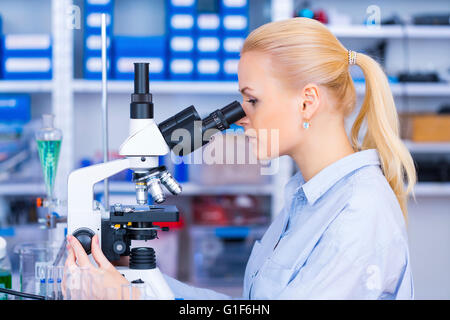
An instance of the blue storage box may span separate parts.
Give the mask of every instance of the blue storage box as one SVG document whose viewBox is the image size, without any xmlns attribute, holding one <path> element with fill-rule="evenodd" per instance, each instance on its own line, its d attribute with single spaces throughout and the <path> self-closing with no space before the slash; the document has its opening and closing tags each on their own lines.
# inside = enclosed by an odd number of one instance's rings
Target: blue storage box
<svg viewBox="0 0 450 320">
<path fill-rule="evenodd" d="M 134 79 L 134 62 L 149 62 L 149 70 L 150 80 L 162 80 L 166 78 L 166 40 L 165 36 L 137 37 L 117 36 L 119 37 L 114 37 L 113 46 L 113 74 L 116 79 Z"/>
<path fill-rule="evenodd" d="M 119 57 L 115 56 L 113 60 L 114 60 L 114 79 L 120 79 L 129 80 L 134 79 L 134 62 L 149 62 L 149 75 L 150 81 L 155 80 L 164 80 L 166 77 L 166 60 L 164 56 L 159 56 L 149 57 L 145 56 L 139 57 L 140 56 L 128 57 Z"/>
<path fill-rule="evenodd" d="M 237 75 L 239 58 L 225 58 L 222 63 L 223 77 L 224 80 L 235 81 L 239 80 Z"/>
<path fill-rule="evenodd" d="M 112 75 L 112 70 L 111 66 L 112 62 L 112 43 L 113 21 L 113 0 L 85 0 L 85 14 L 84 47 L 83 66 L 84 78 L 89 79 L 101 79 L 101 17 L 102 13 L 106 13 L 107 56 L 107 75 L 110 79 Z"/>
<path fill-rule="evenodd" d="M 196 79 L 201 80 L 219 80 L 221 77 L 221 60 L 218 58 L 197 58 L 195 65 L 195 71 Z"/>
<path fill-rule="evenodd" d="M 101 56 L 101 50 L 102 42 L 101 35 L 99 34 L 87 34 L 85 35 L 84 44 L 84 55 L 89 56 Z M 106 42 L 107 46 L 107 55 L 110 56 L 111 52 L 111 45 L 112 41 L 111 36 L 108 35 L 106 38 L 107 38 Z"/>
<path fill-rule="evenodd" d="M 194 60 L 191 58 L 171 58 L 169 64 L 169 71 L 170 79 L 175 80 L 192 80 L 194 75 Z"/>
<path fill-rule="evenodd" d="M 130 57 L 138 55 L 138 56 L 165 55 L 167 48 L 167 38 L 164 36 L 151 36 L 143 37 L 121 36 L 113 36 L 113 49 L 114 55 L 121 56 L 128 56 Z"/>
<path fill-rule="evenodd" d="M 4 35 L 2 39 L 3 55 L 4 58 L 9 57 L 51 57 L 52 53 L 52 45 L 51 36 L 48 34 L 7 34 L 9 35 Z"/>
<path fill-rule="evenodd" d="M 30 103 L 30 96 L 26 94 L 0 94 L 0 123 L 7 124 L 14 124 L 12 123 L 23 124 L 29 122 L 31 118 Z"/>
<path fill-rule="evenodd" d="M 171 58 L 193 58 L 194 54 L 194 38 L 190 36 L 174 36 L 169 39 L 169 50 Z"/>
<path fill-rule="evenodd" d="M 223 55 L 224 57 L 233 58 L 239 58 L 240 54 L 240 52 L 245 41 L 245 37 L 224 37 L 222 41 L 222 49 Z"/>
<path fill-rule="evenodd" d="M 194 13 L 172 13 L 167 15 L 168 31 L 170 35 L 188 35 L 192 36 L 194 34 L 196 17 Z"/>
<path fill-rule="evenodd" d="M 112 12 L 113 8 L 114 0 L 85 0 L 85 11 L 88 12 L 104 12 L 108 11 Z"/>
<path fill-rule="evenodd" d="M 101 56 L 91 56 L 85 55 L 83 64 L 84 68 L 84 78 L 89 79 L 101 79 L 102 63 Z M 111 57 L 107 57 L 107 75 L 110 79 L 112 74 L 111 69 Z"/>
<path fill-rule="evenodd" d="M 222 15 L 222 28 L 224 36 L 241 36 L 245 37 L 248 33 L 249 23 L 248 14 L 244 13 L 240 14 L 226 14 Z"/>
<path fill-rule="evenodd" d="M 171 13 L 175 12 L 178 13 L 188 13 L 193 14 L 196 12 L 197 0 L 168 0 L 168 12 Z"/>
<path fill-rule="evenodd" d="M 215 36 L 201 36 L 203 37 L 198 37 L 196 40 L 196 53 L 199 58 L 204 57 L 216 57 L 220 54 L 221 46 L 221 42 L 219 37 Z"/>
<path fill-rule="evenodd" d="M 241 14 L 247 12 L 248 12 L 249 0 L 220 0 L 220 4 L 221 12 L 224 14 Z"/>
<path fill-rule="evenodd" d="M 3 78 L 6 79 L 18 80 L 27 79 L 52 79 L 52 61 L 51 57 L 3 57 L 2 62 Z"/>
<path fill-rule="evenodd" d="M 198 36 L 206 36 L 210 35 L 215 36 L 219 36 L 220 34 L 221 28 L 220 15 L 215 13 L 200 13 L 197 15 L 196 24 L 196 32 Z"/>
<path fill-rule="evenodd" d="M 106 33 L 111 36 L 113 32 L 113 14 L 112 10 L 110 11 L 106 11 L 102 12 L 100 11 L 96 11 L 90 12 L 86 11 L 85 18 L 85 35 L 94 34 L 101 34 L 101 14 L 104 13 L 106 14 Z"/>
</svg>

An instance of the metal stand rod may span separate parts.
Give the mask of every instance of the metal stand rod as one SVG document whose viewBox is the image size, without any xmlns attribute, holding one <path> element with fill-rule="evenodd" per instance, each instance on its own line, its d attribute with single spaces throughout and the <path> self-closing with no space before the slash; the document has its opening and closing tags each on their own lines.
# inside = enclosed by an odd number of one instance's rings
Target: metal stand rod
<svg viewBox="0 0 450 320">
<path fill-rule="evenodd" d="M 106 14 L 103 13 L 101 16 L 101 43 L 102 51 L 101 55 L 102 65 L 102 103 L 103 125 L 103 160 L 105 163 L 108 162 L 108 155 L 109 151 L 108 142 L 108 121 L 107 98 L 107 53 L 106 55 L 107 47 L 106 24 Z M 104 202 L 105 210 L 109 212 L 109 182 L 107 178 L 104 181 Z"/>
</svg>

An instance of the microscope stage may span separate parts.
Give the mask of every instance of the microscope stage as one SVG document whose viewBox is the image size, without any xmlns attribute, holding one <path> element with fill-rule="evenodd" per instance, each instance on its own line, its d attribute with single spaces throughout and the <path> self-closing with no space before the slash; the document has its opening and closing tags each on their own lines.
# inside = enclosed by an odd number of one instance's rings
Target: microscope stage
<svg viewBox="0 0 450 320">
<path fill-rule="evenodd" d="M 112 224 L 116 223 L 141 222 L 175 222 L 179 221 L 179 213 L 177 208 L 173 205 L 116 205 L 112 206 L 111 205 L 110 218 Z"/>
</svg>

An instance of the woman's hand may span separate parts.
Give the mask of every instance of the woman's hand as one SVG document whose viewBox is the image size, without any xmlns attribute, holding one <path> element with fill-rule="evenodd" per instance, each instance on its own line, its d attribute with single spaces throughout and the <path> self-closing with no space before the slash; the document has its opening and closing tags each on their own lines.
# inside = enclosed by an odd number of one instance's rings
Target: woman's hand
<svg viewBox="0 0 450 320">
<path fill-rule="evenodd" d="M 110 288 L 114 288 L 116 293 L 116 297 L 108 297 L 111 299 L 120 299 L 121 293 L 121 285 L 129 283 L 115 268 L 104 255 L 99 244 L 99 240 L 97 234 L 92 238 L 91 245 L 91 251 L 95 261 L 99 267 L 95 267 L 90 261 L 88 256 L 78 240 L 71 235 L 67 237 L 68 245 L 67 243 L 68 255 L 65 265 L 68 271 L 77 267 L 86 268 L 94 277 L 97 275 L 102 275 L 102 283 L 93 285 L 91 283 L 92 291 L 92 295 L 93 299 L 105 299 L 105 289 Z"/>
</svg>

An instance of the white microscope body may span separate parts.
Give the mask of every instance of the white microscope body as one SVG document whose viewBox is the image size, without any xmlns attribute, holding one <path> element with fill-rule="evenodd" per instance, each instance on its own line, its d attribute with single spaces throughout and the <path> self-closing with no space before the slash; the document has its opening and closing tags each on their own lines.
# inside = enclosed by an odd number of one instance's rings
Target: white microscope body
<svg viewBox="0 0 450 320">
<path fill-rule="evenodd" d="M 175 206 L 147 205 L 149 193 L 156 204 L 161 204 L 165 199 L 161 185 L 175 195 L 181 193 L 181 187 L 164 167 L 159 165 L 159 157 L 167 154 L 169 150 L 181 145 L 180 155 L 185 155 L 208 143 L 213 132 L 225 131 L 231 124 L 246 116 L 239 102 L 235 101 L 213 112 L 202 120 L 192 105 L 158 125 L 154 122 L 152 97 L 149 91 L 149 76 L 148 63 L 135 63 L 134 93 L 131 95 L 129 136 L 120 147 L 119 154 L 125 158 L 75 170 L 68 177 L 68 232 L 79 240 L 87 254 L 90 254 L 92 237 L 97 233 L 104 254 L 111 261 L 117 260 L 122 256 L 130 255 L 130 268 L 120 268 L 120 272 L 130 281 L 142 280 L 151 285 L 158 299 L 174 299 L 174 296 L 156 265 L 155 254 L 152 248 L 136 248 L 130 249 L 132 240 L 151 240 L 157 238 L 157 230 L 168 231 L 152 223 L 178 221 L 178 211 Z M 116 204 L 108 208 L 103 208 L 101 204 L 94 201 L 94 185 L 99 182 L 126 169 L 132 169 L 136 190 L 137 205 L 128 205 Z M 181 128 L 190 133 L 190 140 L 183 137 L 181 142 L 172 142 L 172 135 Z M 202 138 L 200 142 L 196 141 L 196 137 Z"/>
<path fill-rule="evenodd" d="M 70 174 L 68 186 L 68 230 L 69 234 L 74 234 L 78 230 L 84 230 L 89 229 L 98 235 L 101 243 L 101 218 L 107 218 L 108 208 L 104 208 L 99 204 L 94 204 L 93 197 L 95 184 L 113 175 L 126 169 L 131 169 L 135 171 L 147 170 L 158 166 L 158 156 L 167 154 L 169 149 L 153 119 L 130 119 L 130 135 L 120 148 L 120 155 L 126 156 L 126 158 L 83 168 L 76 170 Z M 149 284 L 155 294 L 157 299 L 168 299 L 172 300 L 175 298 L 171 290 L 165 281 L 158 267 L 151 269 L 139 270 L 131 269 L 127 267 L 120 267 L 120 272 L 130 281 L 140 279 Z"/>
</svg>

